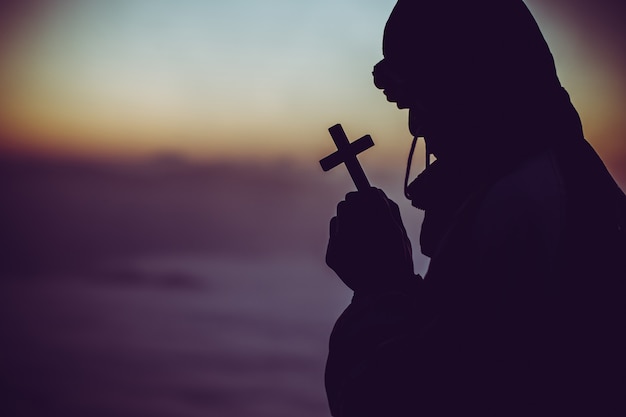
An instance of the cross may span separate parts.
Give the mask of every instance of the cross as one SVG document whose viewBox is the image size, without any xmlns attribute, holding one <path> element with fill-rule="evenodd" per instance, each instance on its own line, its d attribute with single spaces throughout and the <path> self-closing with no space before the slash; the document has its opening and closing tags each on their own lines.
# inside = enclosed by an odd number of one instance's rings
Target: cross
<svg viewBox="0 0 626 417">
<path fill-rule="evenodd" d="M 369 182 L 356 156 L 374 145 L 373 141 L 370 135 L 364 136 L 352 143 L 350 143 L 340 123 L 329 128 L 330 134 L 338 150 L 326 157 L 320 160 L 320 165 L 325 172 L 333 168 L 342 163 L 345 163 L 347 169 L 358 191 L 363 191 L 370 187 Z"/>
</svg>

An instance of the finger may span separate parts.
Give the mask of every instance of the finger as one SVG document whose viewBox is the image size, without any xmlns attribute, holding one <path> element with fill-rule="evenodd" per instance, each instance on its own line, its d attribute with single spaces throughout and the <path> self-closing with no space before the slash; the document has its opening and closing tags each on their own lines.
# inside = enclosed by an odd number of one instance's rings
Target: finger
<svg viewBox="0 0 626 417">
<path fill-rule="evenodd" d="M 372 212 L 372 204 L 358 192 L 346 194 L 346 199 L 338 204 L 337 209 L 337 215 L 342 221 L 357 221 L 368 216 L 368 213 Z"/>
<path fill-rule="evenodd" d="M 368 203 L 368 197 L 366 191 L 361 191 L 363 192 L 351 192 L 345 195 L 345 202 L 351 206 L 354 207 L 366 206 Z"/>
<path fill-rule="evenodd" d="M 375 199 L 377 202 L 377 208 L 384 211 L 384 215 L 390 217 L 395 221 L 399 220 L 401 222 L 398 205 L 392 200 L 387 197 L 383 190 L 379 189 L 376 189 Z"/>
<path fill-rule="evenodd" d="M 346 194 L 345 199 L 345 201 L 351 201 L 358 200 L 361 192 L 355 191 L 354 191 Z"/>
<path fill-rule="evenodd" d="M 356 204 L 345 201 L 341 201 L 337 206 L 336 227 L 336 233 L 335 237 L 342 235 L 345 237 L 353 235 L 354 232 L 357 231 L 363 227 L 364 219 L 364 211 L 361 205 Z"/>
<path fill-rule="evenodd" d="M 388 198 L 382 189 L 375 188 L 376 192 L 376 193 L 378 197 L 379 198 L 384 201 L 384 200 L 388 200 Z"/>
<path fill-rule="evenodd" d="M 337 205 L 337 216 L 335 217 L 342 218 L 343 218 L 347 216 L 346 212 L 347 210 L 347 203 L 345 200 L 340 202 Z"/>
<path fill-rule="evenodd" d="M 382 210 L 387 210 L 386 202 L 386 198 L 380 189 L 372 187 L 363 191 L 348 193 L 345 200 L 348 205 L 350 211 L 358 211 L 364 215 L 380 215 Z"/>
<path fill-rule="evenodd" d="M 337 228 L 338 226 L 337 221 L 337 217 L 335 216 L 332 218 L 331 218 L 329 226 L 329 234 L 331 238 L 336 236 L 337 234 Z"/>
<path fill-rule="evenodd" d="M 377 198 L 379 189 L 375 187 L 370 187 L 360 191 L 352 192 L 346 194 L 345 200 L 349 202 L 365 202 L 370 200 L 374 200 Z"/>
</svg>

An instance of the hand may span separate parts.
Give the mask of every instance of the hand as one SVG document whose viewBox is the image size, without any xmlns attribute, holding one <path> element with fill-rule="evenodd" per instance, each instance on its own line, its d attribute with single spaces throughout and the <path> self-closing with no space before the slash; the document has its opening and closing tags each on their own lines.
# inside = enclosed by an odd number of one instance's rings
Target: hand
<svg viewBox="0 0 626 417">
<path fill-rule="evenodd" d="M 411 245 L 402 222 L 397 204 L 387 198 L 381 189 L 371 188 L 365 191 L 353 192 L 346 195 L 346 199 L 337 205 L 337 216 L 332 218 L 330 224 L 330 237 L 325 262 L 333 269 L 346 285 L 356 292 L 373 293 L 403 287 L 407 281 L 414 277 Z"/>
</svg>

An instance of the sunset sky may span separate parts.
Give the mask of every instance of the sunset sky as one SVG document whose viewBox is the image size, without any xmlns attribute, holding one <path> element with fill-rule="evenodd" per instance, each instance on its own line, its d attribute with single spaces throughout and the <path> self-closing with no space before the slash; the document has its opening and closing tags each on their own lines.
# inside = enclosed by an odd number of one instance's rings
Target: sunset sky
<svg viewBox="0 0 626 417">
<path fill-rule="evenodd" d="M 140 157 L 168 153 L 207 160 L 260 157 L 315 160 L 333 149 L 326 128 L 340 121 L 352 138 L 370 132 L 377 143 L 378 159 L 407 152 L 406 114 L 385 101 L 371 81 L 371 68 L 381 57 L 382 30 L 395 0 L 320 0 L 315 2 L 234 0 L 224 1 L 185 0 L 28 0 L 3 3 L 0 25 L 4 27 L 0 44 L 0 150 L 55 155 L 101 157 Z M 621 115 L 626 105 L 626 64 L 622 7 L 609 0 L 589 2 L 527 0 L 553 51 L 561 80 L 582 116 L 587 137 L 610 165 L 626 162 L 626 123 Z"/>
</svg>

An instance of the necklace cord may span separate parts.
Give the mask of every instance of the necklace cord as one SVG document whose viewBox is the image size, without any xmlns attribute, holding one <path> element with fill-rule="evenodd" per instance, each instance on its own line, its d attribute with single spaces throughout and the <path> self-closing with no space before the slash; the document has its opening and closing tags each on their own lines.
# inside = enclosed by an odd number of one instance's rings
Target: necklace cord
<svg viewBox="0 0 626 417">
<path fill-rule="evenodd" d="M 408 185 L 413 156 L 418 139 L 418 137 L 414 136 L 411 146 L 408 158 L 406 170 L 405 174 L 404 187 L 404 194 L 407 199 L 411 200 L 410 194 L 408 192 Z M 428 151 L 426 156 L 427 160 L 427 167 L 429 164 Z"/>
</svg>

